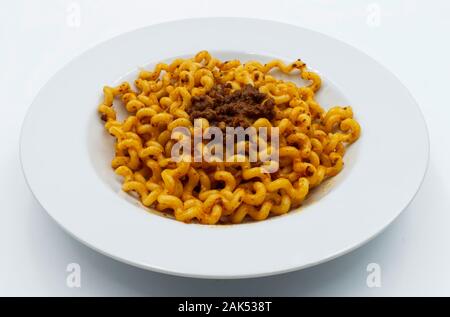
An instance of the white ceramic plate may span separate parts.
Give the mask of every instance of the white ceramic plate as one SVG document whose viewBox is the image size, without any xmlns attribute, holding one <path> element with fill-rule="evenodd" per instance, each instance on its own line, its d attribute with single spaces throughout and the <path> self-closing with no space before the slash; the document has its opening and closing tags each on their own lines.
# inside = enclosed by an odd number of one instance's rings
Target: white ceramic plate
<svg viewBox="0 0 450 317">
<path fill-rule="evenodd" d="M 284 24 L 259 20 L 235 18 L 213 18 L 185 20 L 155 25 L 124 34 L 107 41 L 84 53 L 58 72 L 38 94 L 24 122 L 21 141 L 21 157 L 24 173 L 34 195 L 55 221 L 69 233 L 93 249 L 127 263 L 155 271 L 194 277 L 223 278 L 255 277 L 291 271 L 320 263 L 343 254 L 363 244 L 387 227 L 410 202 L 420 186 L 427 166 L 429 150 L 427 130 L 419 108 L 407 90 L 391 73 L 365 54 L 339 41 L 312 31 Z M 220 58 L 257 59 L 263 61 L 275 57 L 290 61 L 300 58 L 319 73 L 325 82 L 317 100 L 326 108 L 338 104 L 350 104 L 363 129 L 360 140 L 350 147 L 344 159 L 346 166 L 341 173 L 309 198 L 304 207 L 285 215 L 258 222 L 237 225 L 213 226 L 186 224 L 148 212 L 133 198 L 121 192 L 121 183 L 109 166 L 112 155 L 112 139 L 105 132 L 96 112 L 104 84 L 111 85 L 136 76 L 139 68 L 178 56 L 192 55 L 202 49 L 207 49 Z"/>
</svg>

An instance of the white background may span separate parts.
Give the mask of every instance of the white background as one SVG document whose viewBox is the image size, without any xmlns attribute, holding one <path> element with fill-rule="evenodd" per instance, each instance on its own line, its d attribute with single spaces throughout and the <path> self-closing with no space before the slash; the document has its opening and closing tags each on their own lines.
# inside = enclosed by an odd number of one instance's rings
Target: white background
<svg viewBox="0 0 450 317">
<path fill-rule="evenodd" d="M 448 43 L 450 3 L 446 1 L 327 1 L 323 0 L 307 1 L 284 0 L 268 1 L 233 0 L 221 1 L 130 1 L 80 1 L 0 1 L 0 137 L 0 295 L 48 295 L 71 296 L 105 295 L 206 296 L 218 295 L 241 296 L 275 295 L 282 296 L 331 296 L 450 295 L 450 149 L 450 106 L 449 101 L 450 47 Z M 273 277 L 243 280 L 201 280 L 168 276 L 139 269 L 114 261 L 89 249 L 64 233 L 47 215 L 28 190 L 20 168 L 18 147 L 21 124 L 28 107 L 39 90 L 54 73 L 77 55 L 98 43 L 121 33 L 160 22 L 184 18 L 204 16 L 237 16 L 263 18 L 290 23 L 322 32 L 344 41 L 369 54 L 390 69 L 409 89 L 420 105 L 429 128 L 431 143 L 430 165 L 423 186 L 409 207 L 385 232 L 358 250 L 330 262 L 305 270 Z M 66 266 L 73 261 L 81 265 L 81 288 L 66 287 Z M 381 288 L 370 288 L 366 286 L 367 265 L 374 262 L 381 266 Z M 148 45 L 165 45 L 151 40 L 146 39 Z M 387 182 L 396 175 L 386 175 Z M 352 63 L 343 57 L 342 63 Z M 69 116 L 57 120 L 71 120 Z"/>
</svg>

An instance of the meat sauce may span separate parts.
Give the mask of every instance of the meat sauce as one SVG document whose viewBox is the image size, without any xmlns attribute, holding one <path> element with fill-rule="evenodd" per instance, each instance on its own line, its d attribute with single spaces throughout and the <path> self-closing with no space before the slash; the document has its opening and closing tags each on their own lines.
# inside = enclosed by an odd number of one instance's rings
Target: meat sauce
<svg viewBox="0 0 450 317">
<path fill-rule="evenodd" d="M 266 118 L 270 121 L 274 116 L 274 100 L 263 93 L 259 92 L 257 88 L 249 84 L 245 85 L 242 89 L 233 91 L 228 83 L 224 85 L 220 84 L 215 86 L 205 95 L 192 97 L 191 102 L 191 106 L 186 110 L 190 117 L 191 121 L 198 118 L 206 118 L 212 126 L 216 126 L 222 129 L 226 127 L 241 127 L 246 128 L 252 125 L 254 121 L 260 118 Z"/>
</svg>

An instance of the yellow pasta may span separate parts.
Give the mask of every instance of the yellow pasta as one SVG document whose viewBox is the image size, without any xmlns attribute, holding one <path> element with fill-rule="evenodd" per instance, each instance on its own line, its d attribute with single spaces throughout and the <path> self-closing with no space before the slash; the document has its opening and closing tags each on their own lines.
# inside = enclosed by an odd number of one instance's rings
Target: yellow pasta
<svg viewBox="0 0 450 317">
<path fill-rule="evenodd" d="M 98 109 L 106 129 L 115 139 L 115 155 L 111 163 L 112 169 L 123 178 L 123 190 L 138 196 L 143 205 L 172 215 L 179 221 L 205 224 L 240 223 L 248 219 L 263 220 L 271 216 L 284 214 L 301 205 L 311 188 L 318 186 L 326 179 L 336 175 L 342 170 L 346 145 L 354 142 L 360 137 L 361 129 L 350 106 L 335 106 L 326 111 L 315 101 L 314 96 L 321 86 L 321 79 L 317 74 L 308 70 L 300 59 L 288 65 L 277 59 L 265 64 L 253 61 L 242 64 L 239 60 L 221 61 L 212 56 L 206 51 L 201 51 L 191 58 L 174 60 L 171 64 L 159 63 L 151 70 L 141 71 L 134 83 L 135 88 L 125 82 L 116 87 L 103 87 L 104 98 Z M 275 163 L 278 168 L 275 172 L 266 173 L 261 162 L 250 162 L 249 157 L 236 155 L 225 162 L 184 160 L 176 161 L 171 155 L 174 145 L 185 136 L 171 132 L 183 127 L 192 133 L 198 130 L 206 132 L 213 127 L 207 118 L 200 118 L 201 126 L 195 126 L 188 112 L 193 99 L 206 94 L 218 84 L 227 84 L 234 92 L 250 84 L 273 101 L 274 118 L 270 119 L 261 117 L 252 122 L 252 127 L 276 127 L 279 132 L 279 162 Z M 308 85 L 299 87 L 292 82 L 276 79 L 275 70 L 309 81 Z M 124 120 L 119 120 L 113 105 L 115 99 L 122 104 L 128 115 Z M 193 150 L 203 153 L 209 146 L 202 143 Z M 248 155 L 248 142 L 244 141 L 234 147 L 244 146 Z M 274 151 L 272 142 L 265 142 L 270 151 Z"/>
</svg>

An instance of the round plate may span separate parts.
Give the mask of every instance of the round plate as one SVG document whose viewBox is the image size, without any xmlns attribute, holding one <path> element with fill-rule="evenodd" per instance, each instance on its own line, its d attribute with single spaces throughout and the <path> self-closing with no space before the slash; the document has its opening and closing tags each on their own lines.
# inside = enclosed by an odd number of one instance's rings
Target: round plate
<svg viewBox="0 0 450 317">
<path fill-rule="evenodd" d="M 185 20 L 155 25 L 124 34 L 107 41 L 84 53 L 58 72 L 39 93 L 29 111 L 23 125 L 21 141 L 21 161 L 26 179 L 35 196 L 51 217 L 69 233 L 93 249 L 129 264 L 156 271 L 193 277 L 226 278 L 254 277 L 286 272 L 314 265 L 339 256 L 363 244 L 387 227 L 410 202 L 421 184 L 428 162 L 429 146 L 426 126 L 418 106 L 403 85 L 388 71 L 368 56 L 346 44 L 319 33 L 289 25 L 261 20 L 234 18 L 209 18 Z M 259 222 L 213 226 L 182 223 L 146 210 L 134 198 L 120 191 L 121 183 L 109 166 L 113 153 L 112 138 L 105 132 L 96 109 L 102 97 L 102 87 L 134 78 L 141 67 L 150 67 L 157 62 L 180 56 L 189 56 L 206 48 L 219 58 L 230 58 L 268 60 L 275 57 L 289 62 L 300 58 L 321 75 L 325 84 L 316 97 L 325 109 L 337 104 L 350 104 L 362 128 L 361 138 L 349 148 L 344 159 L 346 165 L 342 173 L 313 193 L 304 206 L 285 215 Z"/>
</svg>

